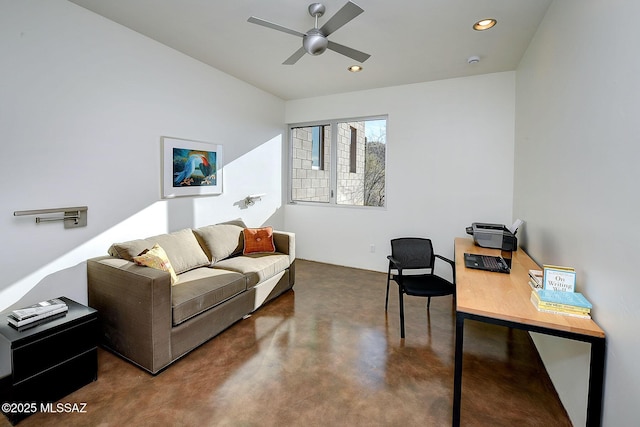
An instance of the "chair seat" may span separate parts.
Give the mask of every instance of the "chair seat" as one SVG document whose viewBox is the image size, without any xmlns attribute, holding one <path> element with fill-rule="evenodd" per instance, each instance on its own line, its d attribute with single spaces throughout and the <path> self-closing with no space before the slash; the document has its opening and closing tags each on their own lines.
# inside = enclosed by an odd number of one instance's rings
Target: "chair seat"
<svg viewBox="0 0 640 427">
<path fill-rule="evenodd" d="M 423 275 L 403 275 L 402 282 L 406 295 L 426 297 L 435 296 L 446 296 L 454 293 L 455 287 L 448 281 L 436 275 L 428 274 Z M 398 276 L 394 275 L 394 280 L 398 280 Z"/>
</svg>

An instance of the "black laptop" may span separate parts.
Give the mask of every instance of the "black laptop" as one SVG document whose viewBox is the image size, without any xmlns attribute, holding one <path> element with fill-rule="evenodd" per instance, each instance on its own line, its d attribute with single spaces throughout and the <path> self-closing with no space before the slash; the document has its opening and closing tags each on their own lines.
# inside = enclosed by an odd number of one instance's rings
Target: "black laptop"
<svg viewBox="0 0 640 427">
<path fill-rule="evenodd" d="M 464 254 L 465 266 L 469 268 L 482 270 L 510 274 L 512 251 L 501 251 L 501 256 L 495 256 L 485 255 L 466 253 Z"/>
</svg>

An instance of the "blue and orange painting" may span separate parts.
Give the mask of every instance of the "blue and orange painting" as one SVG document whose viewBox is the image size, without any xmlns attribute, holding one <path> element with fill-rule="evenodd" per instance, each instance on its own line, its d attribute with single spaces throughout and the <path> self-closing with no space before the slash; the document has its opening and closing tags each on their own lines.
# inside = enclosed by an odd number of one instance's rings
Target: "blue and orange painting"
<svg viewBox="0 0 640 427">
<path fill-rule="evenodd" d="M 211 151 L 194 150 L 178 148 L 173 148 L 173 187 L 198 186 L 215 186 L 217 173 L 216 168 L 216 162 L 217 152 Z"/>
</svg>

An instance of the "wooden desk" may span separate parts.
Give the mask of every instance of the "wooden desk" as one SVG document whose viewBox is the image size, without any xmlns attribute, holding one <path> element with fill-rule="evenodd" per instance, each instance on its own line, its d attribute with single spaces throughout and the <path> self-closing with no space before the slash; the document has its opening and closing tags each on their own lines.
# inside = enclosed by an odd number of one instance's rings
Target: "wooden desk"
<svg viewBox="0 0 640 427">
<path fill-rule="evenodd" d="M 605 333 L 593 320 L 548 313 L 538 312 L 530 301 L 531 289 L 528 283 L 528 269 L 541 269 L 522 249 L 513 253 L 511 274 L 496 273 L 466 268 L 464 262 L 464 252 L 499 256 L 500 250 L 482 248 L 474 245 L 472 238 L 455 238 L 456 299 L 456 333 L 454 379 L 453 426 L 460 426 L 464 320 L 469 319 L 591 343 L 591 353 L 587 421 L 587 426 L 597 426 L 601 425 L 605 353 Z"/>
</svg>

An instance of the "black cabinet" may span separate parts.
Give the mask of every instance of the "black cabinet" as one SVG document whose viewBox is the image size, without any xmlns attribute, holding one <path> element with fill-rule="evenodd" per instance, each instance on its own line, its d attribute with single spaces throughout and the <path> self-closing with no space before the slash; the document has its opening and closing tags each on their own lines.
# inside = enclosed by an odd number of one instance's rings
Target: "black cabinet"
<svg viewBox="0 0 640 427">
<path fill-rule="evenodd" d="M 54 402 L 83 386 L 97 379 L 97 338 L 98 328 L 97 311 L 64 297 L 60 297 L 68 306 L 69 310 L 64 316 L 22 331 L 17 330 L 9 325 L 6 318 L 10 311 L 0 313 L 0 402 L 4 414 L 14 423 L 46 406 L 47 402 Z"/>
</svg>

